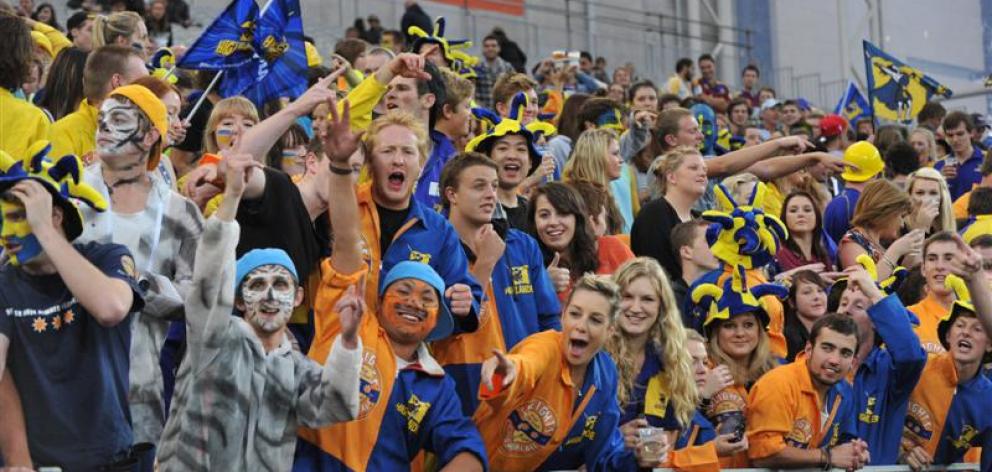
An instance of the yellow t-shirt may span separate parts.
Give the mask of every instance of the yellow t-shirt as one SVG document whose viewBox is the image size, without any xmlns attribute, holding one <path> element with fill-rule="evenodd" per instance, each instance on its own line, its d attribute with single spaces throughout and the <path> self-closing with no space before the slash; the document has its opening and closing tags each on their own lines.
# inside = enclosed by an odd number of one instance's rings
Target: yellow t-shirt
<svg viewBox="0 0 992 472">
<path fill-rule="evenodd" d="M 46 114 L 39 108 L 24 100 L 17 98 L 8 90 L 0 88 L 0 149 L 8 153 L 15 159 L 21 159 L 27 151 L 28 147 L 37 141 L 48 139 L 50 122 Z"/>
<path fill-rule="evenodd" d="M 60 119 L 53 124 L 49 132 L 49 138 L 53 147 L 51 155 L 57 158 L 69 154 L 73 154 L 79 157 L 88 164 L 93 161 L 93 156 L 89 155 L 95 150 L 95 137 L 97 125 L 98 108 L 91 106 L 85 98 L 80 104 L 76 111 Z"/>
</svg>

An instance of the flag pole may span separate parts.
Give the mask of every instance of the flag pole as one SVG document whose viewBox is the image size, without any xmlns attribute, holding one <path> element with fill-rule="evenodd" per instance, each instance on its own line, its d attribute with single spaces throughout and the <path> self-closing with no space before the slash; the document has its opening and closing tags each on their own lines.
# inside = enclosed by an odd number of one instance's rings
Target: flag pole
<svg viewBox="0 0 992 472">
<path fill-rule="evenodd" d="M 187 115 L 186 119 L 183 120 L 184 125 L 189 125 L 190 121 L 207 98 L 209 94 L 216 85 L 226 70 L 221 69 L 216 75 L 209 84 L 193 107 Z"/>
</svg>

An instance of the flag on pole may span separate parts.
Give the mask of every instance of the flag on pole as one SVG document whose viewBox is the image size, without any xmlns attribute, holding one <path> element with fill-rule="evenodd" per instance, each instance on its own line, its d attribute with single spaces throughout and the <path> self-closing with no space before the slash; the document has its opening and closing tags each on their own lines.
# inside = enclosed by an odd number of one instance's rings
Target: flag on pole
<svg viewBox="0 0 992 472">
<path fill-rule="evenodd" d="M 255 49 L 260 58 L 255 79 L 242 93 L 260 107 L 268 101 L 282 97 L 294 99 L 307 90 L 308 65 L 299 0 L 271 0 L 261 13 L 255 34 Z"/>
<path fill-rule="evenodd" d="M 178 68 L 200 70 L 217 70 L 238 68 L 255 61 L 255 52 L 253 47 L 255 26 L 258 16 L 258 8 L 254 0 L 233 0 L 217 18 L 210 24 L 190 47 L 177 64 Z"/>
<path fill-rule="evenodd" d="M 909 122 L 915 118 L 928 100 L 935 95 L 950 97 L 953 92 L 919 70 L 908 65 L 886 53 L 870 42 L 864 40 L 863 44 L 865 59 L 869 105 L 875 117 L 892 121 Z"/>
<path fill-rule="evenodd" d="M 867 99 L 854 82 L 849 82 L 847 89 L 835 108 L 834 113 L 845 118 L 848 122 L 853 123 L 862 118 L 871 116 L 871 110 Z"/>
</svg>

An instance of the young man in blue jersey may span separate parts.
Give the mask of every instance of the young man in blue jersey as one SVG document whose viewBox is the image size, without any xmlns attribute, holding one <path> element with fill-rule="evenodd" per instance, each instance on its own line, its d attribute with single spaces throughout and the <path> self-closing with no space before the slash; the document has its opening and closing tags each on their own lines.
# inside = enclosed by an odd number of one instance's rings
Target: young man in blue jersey
<svg viewBox="0 0 992 472">
<path fill-rule="evenodd" d="M 126 248 L 117 244 L 72 244 L 82 231 L 83 223 L 79 200 L 99 211 L 108 207 L 98 192 L 81 181 L 82 162 L 74 156 L 65 156 L 54 164 L 46 158 L 47 141 L 34 144 L 20 161 L 0 151 L 0 207 L 2 227 L 0 234 L 6 263 L 0 270 L 0 368 L 0 443 L 8 467 L 54 466 L 67 470 L 96 470 L 133 459 L 133 436 L 127 398 L 131 331 L 130 314 L 140 311 L 144 304 L 137 281 L 134 260 Z"/>
<path fill-rule="evenodd" d="M 481 364 L 496 350 L 507 351 L 529 335 L 550 329 L 560 330 L 560 306 L 536 241 L 524 232 L 507 227 L 504 219 L 490 224 L 496 207 L 499 182 L 496 164 L 485 155 L 470 152 L 458 155 L 444 167 L 441 178 L 443 204 L 449 215 L 449 220 L 461 239 L 461 245 L 472 266 L 472 276 L 483 284 L 485 294 L 479 330 L 435 343 L 433 353 L 439 362 L 456 381 L 456 387 L 465 413 L 470 416 L 477 406 Z"/>
</svg>

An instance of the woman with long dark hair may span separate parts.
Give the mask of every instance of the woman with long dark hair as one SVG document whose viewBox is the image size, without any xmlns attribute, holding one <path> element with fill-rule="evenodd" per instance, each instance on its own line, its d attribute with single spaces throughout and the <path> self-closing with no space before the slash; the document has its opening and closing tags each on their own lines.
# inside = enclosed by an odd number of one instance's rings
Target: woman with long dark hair
<svg viewBox="0 0 992 472">
<path fill-rule="evenodd" d="M 621 264 L 634 257 L 629 248 L 616 236 L 595 237 L 588 219 L 589 213 L 579 193 L 566 184 L 551 182 L 535 189 L 528 212 L 528 218 L 531 233 L 537 240 L 549 269 L 549 273 L 562 301 L 567 299 L 573 283 L 588 272 L 610 276 Z"/>
<path fill-rule="evenodd" d="M 822 227 L 822 213 L 812 195 L 804 191 L 797 190 L 789 194 L 783 202 L 780 218 L 788 231 L 788 236 L 776 253 L 779 269 L 784 272 L 800 267 L 817 263 L 823 264 L 823 269 L 829 271 L 833 269 L 834 265 L 830 252 L 824 241 L 824 233 Z"/>
<path fill-rule="evenodd" d="M 804 350 L 808 340 L 811 327 L 815 321 L 827 313 L 828 304 L 826 291 L 829 287 L 829 283 L 819 276 L 816 272 L 809 270 L 802 270 L 792 276 L 788 299 L 786 306 L 784 328 L 783 333 L 786 339 L 788 352 L 786 360 L 792 362 L 795 358 L 796 354 Z"/>
<path fill-rule="evenodd" d="M 46 24 L 60 31 L 65 31 L 57 21 L 56 12 L 51 3 L 41 3 L 30 16 L 34 20 Z"/>
<path fill-rule="evenodd" d="M 36 105 L 48 111 L 54 122 L 76 110 L 83 98 L 83 71 L 87 57 L 87 53 L 75 47 L 70 47 L 62 50 L 55 58 L 50 67 L 43 89 L 37 93 L 35 101 Z"/>
</svg>

